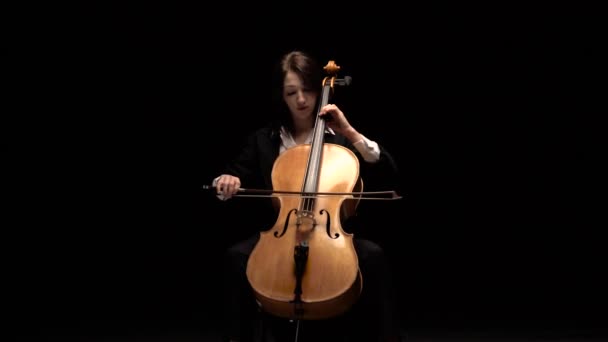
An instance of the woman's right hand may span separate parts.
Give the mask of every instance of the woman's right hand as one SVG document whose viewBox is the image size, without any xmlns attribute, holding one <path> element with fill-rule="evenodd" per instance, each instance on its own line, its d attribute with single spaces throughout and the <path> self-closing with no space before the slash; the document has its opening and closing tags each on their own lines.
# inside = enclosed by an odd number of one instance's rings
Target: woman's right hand
<svg viewBox="0 0 608 342">
<path fill-rule="evenodd" d="M 215 183 L 217 193 L 219 198 L 223 200 L 229 199 L 239 191 L 241 186 L 240 178 L 231 175 L 225 174 L 221 174 L 216 180 L 216 185 Z"/>
</svg>

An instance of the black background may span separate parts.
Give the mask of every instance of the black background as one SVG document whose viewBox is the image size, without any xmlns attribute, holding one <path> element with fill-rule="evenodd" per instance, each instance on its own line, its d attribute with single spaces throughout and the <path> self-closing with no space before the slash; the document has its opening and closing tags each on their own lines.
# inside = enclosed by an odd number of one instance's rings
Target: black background
<svg viewBox="0 0 608 342">
<path fill-rule="evenodd" d="M 602 213 L 599 164 L 606 154 L 599 147 L 599 110 L 592 101 L 603 94 L 597 89 L 601 24 L 593 13 L 569 8 L 528 8 L 450 5 L 358 8 L 350 13 L 340 7 L 302 12 L 254 14 L 273 9 L 233 4 L 212 8 L 202 4 L 148 2 L 124 4 L 111 2 L 88 5 L 59 18 L 51 27 L 34 29 L 27 61 L 36 61 L 36 88 L 42 94 L 29 102 L 44 109 L 25 119 L 24 134 L 12 141 L 21 182 L 17 228 L 20 251 L 11 263 L 18 272 L 18 317 L 29 319 L 21 331 L 28 334 L 97 336 L 177 331 L 216 332 L 219 319 L 214 313 L 220 308 L 220 255 L 227 245 L 255 230 L 255 211 L 240 199 L 224 204 L 200 189 L 237 150 L 243 136 L 265 120 L 271 89 L 271 69 L 282 53 L 294 48 L 305 49 L 324 61 L 333 59 L 354 82 L 341 94 L 341 106 L 356 128 L 391 151 L 402 171 L 401 201 L 369 204 L 366 235 L 383 244 L 393 267 L 403 325 L 409 331 L 447 331 L 554 332 L 560 334 L 600 334 L 606 322 L 605 239 L 600 234 L 605 222 Z"/>
</svg>

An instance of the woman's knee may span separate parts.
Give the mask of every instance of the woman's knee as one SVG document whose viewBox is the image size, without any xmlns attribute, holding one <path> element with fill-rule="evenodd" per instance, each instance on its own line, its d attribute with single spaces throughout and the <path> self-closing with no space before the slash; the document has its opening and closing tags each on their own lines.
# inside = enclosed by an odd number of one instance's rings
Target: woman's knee
<svg viewBox="0 0 608 342">
<path fill-rule="evenodd" d="M 380 262 L 384 262 L 385 255 L 382 247 L 376 243 L 372 241 L 368 240 L 358 240 L 356 246 L 357 252 L 359 256 L 360 262 L 370 262 L 375 263 Z"/>
</svg>

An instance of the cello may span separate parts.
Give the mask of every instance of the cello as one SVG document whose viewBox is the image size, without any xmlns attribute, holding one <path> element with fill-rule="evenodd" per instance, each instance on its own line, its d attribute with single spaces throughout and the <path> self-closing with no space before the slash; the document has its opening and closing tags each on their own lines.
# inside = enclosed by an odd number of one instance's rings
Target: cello
<svg viewBox="0 0 608 342">
<path fill-rule="evenodd" d="M 279 211 L 275 223 L 270 229 L 260 232 L 260 238 L 249 257 L 246 270 L 247 279 L 262 310 L 273 315 L 294 320 L 315 320 L 331 318 L 347 311 L 358 299 L 362 290 L 363 282 L 353 241 L 353 235 L 342 228 L 341 221 L 353 214 L 357 206 L 363 183 L 359 173 L 359 162 L 355 154 L 346 147 L 324 142 L 326 119 L 317 114 L 311 143 L 294 146 L 281 154 L 274 162 L 271 176 L 273 189 L 282 189 L 274 194 Z M 349 85 L 350 78 L 337 79 L 336 75 L 340 67 L 330 60 L 324 69 L 329 75 L 323 79 L 320 99 L 316 113 L 329 102 L 336 85 Z"/>
</svg>

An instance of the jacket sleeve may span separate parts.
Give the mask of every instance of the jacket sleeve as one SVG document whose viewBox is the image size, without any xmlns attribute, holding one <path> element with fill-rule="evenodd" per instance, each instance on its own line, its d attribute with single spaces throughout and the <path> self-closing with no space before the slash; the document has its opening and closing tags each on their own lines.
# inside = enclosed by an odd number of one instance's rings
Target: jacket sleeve
<svg viewBox="0 0 608 342">
<path fill-rule="evenodd" d="M 240 178 L 243 187 L 248 188 L 268 189 L 272 188 L 271 174 L 273 165 L 278 153 L 278 145 L 272 137 L 271 131 L 267 128 L 263 128 L 249 135 L 242 146 L 240 152 L 223 168 L 223 173 L 231 174 Z"/>
<path fill-rule="evenodd" d="M 380 152 L 380 157 L 378 161 L 374 163 L 370 163 L 363 160 L 360 162 L 361 176 L 363 177 L 365 190 L 372 191 L 381 191 L 398 190 L 400 187 L 399 171 L 398 166 L 393 157 L 383 146 L 379 144 Z"/>
<path fill-rule="evenodd" d="M 229 174 L 240 178 L 242 184 L 251 183 L 256 177 L 256 173 L 260 173 L 256 168 L 256 161 L 258 158 L 258 153 L 256 133 L 252 133 L 247 137 L 242 145 L 240 150 L 225 166 L 222 171 L 223 174 Z"/>
<path fill-rule="evenodd" d="M 398 190 L 400 186 L 400 179 L 398 166 L 393 157 L 382 144 L 377 143 L 380 150 L 379 160 L 375 162 L 367 162 L 354 146 L 345 138 L 341 136 L 335 141 L 352 150 L 359 160 L 360 168 L 360 174 L 363 180 L 364 191 L 383 191 Z"/>
</svg>

